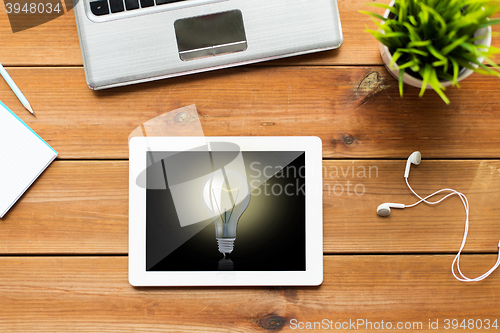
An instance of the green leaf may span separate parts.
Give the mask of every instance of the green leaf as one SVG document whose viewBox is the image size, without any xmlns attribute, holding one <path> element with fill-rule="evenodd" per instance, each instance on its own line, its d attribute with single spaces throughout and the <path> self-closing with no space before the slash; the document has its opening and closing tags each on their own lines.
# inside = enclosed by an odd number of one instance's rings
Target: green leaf
<svg viewBox="0 0 500 333">
<path fill-rule="evenodd" d="M 432 68 L 431 65 L 427 64 L 426 65 L 423 70 L 419 73 L 422 77 L 423 81 L 421 89 L 419 95 L 419 97 L 422 97 L 424 95 L 427 85 L 429 82 Z"/>
<path fill-rule="evenodd" d="M 412 60 L 413 61 L 408 61 L 407 63 L 400 65 L 399 66 L 400 69 L 404 69 L 412 67 L 416 65 L 416 62 Z"/>
<path fill-rule="evenodd" d="M 359 13 L 365 14 L 374 17 L 383 21 L 384 21 L 388 20 L 382 16 L 378 14 L 366 11 L 359 11 Z"/>
<path fill-rule="evenodd" d="M 500 18 L 495 18 L 497 19 L 491 19 L 479 25 L 479 28 L 483 28 L 488 26 L 497 25 L 495 24 L 500 24 Z"/>
<path fill-rule="evenodd" d="M 428 24 L 429 22 L 429 13 L 426 11 L 420 11 L 418 16 L 419 16 L 421 23 L 422 26 L 424 26 Z"/>
<path fill-rule="evenodd" d="M 392 59 L 389 66 L 391 68 L 395 68 L 394 65 L 397 61 L 403 54 L 404 53 L 399 50 L 397 51 L 393 54 Z"/>
<path fill-rule="evenodd" d="M 429 6 L 428 6 L 423 3 L 421 3 L 421 6 L 422 10 L 426 10 L 431 14 L 434 19 L 438 21 L 438 22 L 441 27 L 439 30 L 439 37 L 443 37 L 446 32 L 447 28 L 447 24 L 440 14 L 435 10 Z"/>
<path fill-rule="evenodd" d="M 444 44 L 448 44 L 453 40 L 457 33 L 457 30 L 454 30 L 449 33 L 449 34 L 445 36 L 445 39 Z"/>
<path fill-rule="evenodd" d="M 433 72 L 431 72 L 429 83 L 431 86 L 447 105 L 451 104 L 450 103 L 450 101 L 444 93 L 443 90 L 445 89 L 440 83 L 435 71 Z"/>
<path fill-rule="evenodd" d="M 377 7 L 382 8 L 388 10 L 395 15 L 398 15 L 398 11 L 392 6 L 386 5 L 388 4 L 374 3 L 368 3 L 366 4 L 373 7 Z"/>
<path fill-rule="evenodd" d="M 462 42 L 460 46 L 471 53 L 476 57 L 477 57 L 481 56 L 481 52 L 480 52 L 478 47 L 474 44 L 464 42 L 463 44 Z"/>
<path fill-rule="evenodd" d="M 444 102 L 448 105 L 450 104 L 450 101 L 444 93 L 442 89 L 437 87 L 433 82 L 430 82 L 431 87 L 433 88 L 435 92 L 439 95 Z"/>
<path fill-rule="evenodd" d="M 409 22 L 414 26 L 418 26 L 418 22 L 417 21 L 413 15 L 409 15 L 408 18 Z"/>
<path fill-rule="evenodd" d="M 473 70 L 476 70 L 476 68 L 470 64 L 467 60 L 461 59 L 460 57 L 456 57 L 458 58 L 455 58 L 455 61 L 462 67 Z"/>
<path fill-rule="evenodd" d="M 407 7 L 407 5 L 406 0 L 399 0 L 399 5 L 400 5 L 398 13 L 398 21 L 401 23 L 406 21 Z"/>
<path fill-rule="evenodd" d="M 456 60 L 451 57 L 450 56 L 450 60 L 452 64 L 453 68 L 453 80 L 452 80 L 455 86 L 460 87 L 459 83 L 458 82 L 458 77 L 459 71 L 460 69 L 458 64 Z"/>
<path fill-rule="evenodd" d="M 431 40 L 427 40 L 425 41 L 413 41 L 409 43 L 408 42 L 408 47 L 424 47 L 432 44 L 432 42 Z"/>
<path fill-rule="evenodd" d="M 386 31 L 387 29 L 387 27 L 384 21 L 380 21 L 373 17 L 371 17 L 372 20 L 375 25 L 377 25 L 381 31 Z"/>
<path fill-rule="evenodd" d="M 399 73 L 399 88 L 400 96 L 403 97 L 403 77 L 405 73 L 405 70 L 400 70 Z"/>
<path fill-rule="evenodd" d="M 447 62 L 447 59 L 441 52 L 437 50 L 431 45 L 427 45 L 426 47 L 433 56 L 437 58 L 442 60 L 446 60 Z"/>
<path fill-rule="evenodd" d="M 421 41 L 421 39 L 417 30 L 417 29 L 407 22 L 403 23 L 404 27 L 406 27 L 410 35 L 410 37 L 412 41 Z"/>
<path fill-rule="evenodd" d="M 392 58 L 390 64 L 389 62 L 389 67 L 392 69 L 396 69 L 395 65 L 401 56 L 403 56 L 403 52 L 401 52 L 399 50 L 392 54 Z"/>
<path fill-rule="evenodd" d="M 493 68 L 489 68 L 489 75 L 495 76 L 499 78 L 500 78 L 500 73 L 495 69 L 500 69 L 500 66 L 499 66 L 494 62 L 490 59 L 489 58 L 485 58 L 485 61 L 492 66 L 493 66 Z"/>
<path fill-rule="evenodd" d="M 500 68 L 500 66 L 495 62 L 489 58 L 488 57 L 484 57 L 484 61 L 485 61 L 491 66 L 494 68 Z"/>
<path fill-rule="evenodd" d="M 443 66 L 445 67 L 445 71 L 447 71 L 447 69 L 448 61 L 446 60 L 438 60 L 440 61 L 436 61 L 432 63 L 433 68 L 434 67 L 438 67 Z"/>
<path fill-rule="evenodd" d="M 402 49 L 398 49 L 398 51 L 406 53 L 409 53 L 418 54 L 422 56 L 426 57 L 430 54 L 429 53 L 418 49 L 412 48 L 400 48 Z"/>
<path fill-rule="evenodd" d="M 388 32 L 390 33 L 386 33 L 383 35 L 387 38 L 393 38 L 404 37 L 408 37 L 408 34 L 401 32 Z"/>
<path fill-rule="evenodd" d="M 440 71 L 438 71 L 437 74 L 438 78 L 444 80 L 445 80 L 453 82 L 453 76 L 447 73 Z"/>
<path fill-rule="evenodd" d="M 418 73 L 420 71 L 420 67 L 419 65 L 415 65 L 410 68 L 413 72 Z"/>
<path fill-rule="evenodd" d="M 454 50 L 469 38 L 469 36 L 465 35 L 467 36 L 463 36 L 455 41 L 449 45 L 445 47 L 441 50 L 441 54 L 445 56 Z"/>
</svg>

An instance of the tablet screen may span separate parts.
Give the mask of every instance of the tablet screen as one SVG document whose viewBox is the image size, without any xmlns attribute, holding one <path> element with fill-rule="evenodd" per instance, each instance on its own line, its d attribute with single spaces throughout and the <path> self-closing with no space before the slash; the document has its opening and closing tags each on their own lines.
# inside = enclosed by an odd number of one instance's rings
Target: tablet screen
<svg viewBox="0 0 500 333">
<path fill-rule="evenodd" d="M 248 200 L 243 200 L 241 185 L 227 189 L 224 185 L 217 198 L 214 197 L 218 187 L 212 179 L 215 172 L 222 170 L 223 177 L 239 177 L 230 165 L 220 168 L 214 167 L 214 157 L 207 158 L 207 153 L 198 151 L 172 152 L 149 151 L 145 156 L 156 167 L 148 167 L 146 174 L 147 181 L 146 200 L 146 271 L 188 272 L 201 271 L 306 271 L 306 234 L 305 151 L 242 151 L 241 155 L 244 165 L 244 171 L 238 170 L 248 184 Z M 231 251 L 227 253 L 221 250 L 225 241 L 226 223 L 236 223 L 235 237 L 230 237 Z M 217 152 L 217 160 L 232 159 L 231 153 Z M 217 214 L 211 213 L 210 206 Z M 283 166 L 279 161 L 286 161 Z"/>
</svg>

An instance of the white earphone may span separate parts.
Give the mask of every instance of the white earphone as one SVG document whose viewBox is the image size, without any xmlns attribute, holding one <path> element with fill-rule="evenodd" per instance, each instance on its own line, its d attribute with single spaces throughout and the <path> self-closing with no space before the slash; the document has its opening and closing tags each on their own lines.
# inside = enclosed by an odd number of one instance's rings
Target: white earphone
<svg viewBox="0 0 500 333">
<path fill-rule="evenodd" d="M 405 205 L 404 204 L 392 203 L 383 203 L 377 207 L 377 214 L 380 216 L 384 217 L 389 215 L 391 211 L 391 208 L 401 208 L 399 209 L 405 208 Z"/>
<path fill-rule="evenodd" d="M 459 264 L 460 262 L 460 256 L 466 243 L 469 227 L 469 204 L 466 196 L 462 193 L 452 189 L 442 189 L 431 194 L 423 198 L 416 193 L 411 187 L 408 180 L 411 164 L 419 165 L 421 161 L 421 153 L 415 150 L 409 157 L 407 161 L 404 176 L 407 185 L 413 194 L 420 200 L 415 203 L 410 205 L 395 203 L 383 203 L 377 207 L 377 214 L 383 217 L 387 216 L 391 213 L 391 208 L 411 208 L 423 202 L 432 205 L 438 204 L 447 198 L 453 195 L 458 195 L 463 203 L 465 209 L 466 215 L 465 227 L 463 239 L 459 250 L 453 261 L 451 269 L 453 276 L 458 280 L 464 282 L 477 282 L 482 280 L 489 276 L 494 270 L 500 266 L 500 240 L 498 244 L 499 250 L 497 262 L 491 269 L 479 277 L 473 278 L 468 278 L 461 272 Z M 442 198 L 436 201 L 429 201 L 428 199 L 443 192 L 450 192 Z M 458 273 L 458 277 L 455 271 L 455 266 Z"/>
<path fill-rule="evenodd" d="M 389 215 L 391 211 L 391 208 L 395 208 L 402 209 L 406 207 L 408 207 L 403 204 L 395 203 L 383 203 L 377 207 L 377 214 L 380 216 L 384 217 Z M 421 153 L 418 151 L 416 151 L 411 154 L 407 160 L 404 176 L 406 180 L 407 179 L 409 175 L 411 164 L 419 165 L 421 161 Z"/>
</svg>

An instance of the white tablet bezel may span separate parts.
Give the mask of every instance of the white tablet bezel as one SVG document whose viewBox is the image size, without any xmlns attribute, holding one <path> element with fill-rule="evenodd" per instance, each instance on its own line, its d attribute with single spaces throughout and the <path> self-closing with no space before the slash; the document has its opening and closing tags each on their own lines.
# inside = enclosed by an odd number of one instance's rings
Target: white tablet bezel
<svg viewBox="0 0 500 333">
<path fill-rule="evenodd" d="M 322 152 L 322 141 L 317 137 L 135 137 L 130 140 L 129 146 L 129 283 L 134 286 L 274 286 L 297 285 L 320 285 L 323 280 L 323 247 Z M 227 142 L 237 144 L 241 151 L 305 151 L 306 191 L 306 271 L 254 271 L 168 272 L 146 271 L 146 189 L 137 185 L 136 179 L 147 168 L 146 151 L 184 151 L 204 145 L 208 142 Z"/>
</svg>

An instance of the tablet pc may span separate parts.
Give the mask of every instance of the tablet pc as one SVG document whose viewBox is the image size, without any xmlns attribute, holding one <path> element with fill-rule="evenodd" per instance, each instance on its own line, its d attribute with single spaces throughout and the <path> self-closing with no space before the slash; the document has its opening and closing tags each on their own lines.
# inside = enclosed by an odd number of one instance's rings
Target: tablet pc
<svg viewBox="0 0 500 333">
<path fill-rule="evenodd" d="M 322 215 L 322 143 L 318 137 L 134 137 L 129 142 L 130 161 L 129 170 L 129 282 L 135 286 L 228 286 L 319 285 L 323 280 Z"/>
</svg>

